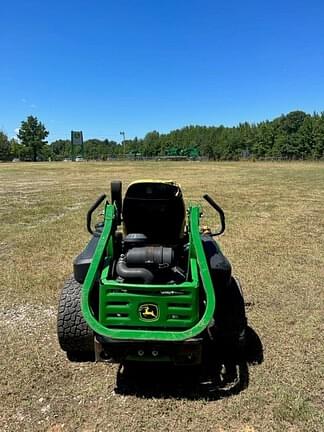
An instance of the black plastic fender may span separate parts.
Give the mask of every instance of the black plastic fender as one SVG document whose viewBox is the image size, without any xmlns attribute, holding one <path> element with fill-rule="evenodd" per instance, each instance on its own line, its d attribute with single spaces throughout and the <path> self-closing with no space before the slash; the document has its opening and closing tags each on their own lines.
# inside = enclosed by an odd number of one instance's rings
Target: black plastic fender
<svg viewBox="0 0 324 432">
<path fill-rule="evenodd" d="M 84 282 L 87 273 L 90 265 L 100 237 L 98 236 L 92 236 L 92 237 L 85 248 L 74 260 L 73 264 L 74 276 L 75 280 L 81 284 Z"/>
</svg>

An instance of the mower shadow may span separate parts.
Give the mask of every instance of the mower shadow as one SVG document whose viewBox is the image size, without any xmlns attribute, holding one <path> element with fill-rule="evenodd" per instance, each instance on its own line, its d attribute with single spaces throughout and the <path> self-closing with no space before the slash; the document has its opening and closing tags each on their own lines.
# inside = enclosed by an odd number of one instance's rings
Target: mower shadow
<svg viewBox="0 0 324 432">
<path fill-rule="evenodd" d="M 149 364 L 144 363 L 121 365 L 117 374 L 116 385 L 115 391 L 119 394 L 126 395 L 134 395 L 147 398 L 168 398 L 173 397 L 193 400 L 202 398 L 210 400 L 215 400 L 231 396 L 239 393 L 248 387 L 249 383 L 249 365 L 260 364 L 263 362 L 263 347 L 260 339 L 256 332 L 250 327 L 248 327 L 246 354 L 239 360 L 231 359 L 225 360 L 215 359 L 211 362 L 204 362 L 200 367 L 188 366 L 181 366 Z"/>
<path fill-rule="evenodd" d="M 252 327 L 248 326 L 246 332 L 246 339 L 245 360 L 246 360 L 248 364 L 253 365 L 261 364 L 264 360 L 263 345 L 259 336 L 256 332 Z"/>
</svg>

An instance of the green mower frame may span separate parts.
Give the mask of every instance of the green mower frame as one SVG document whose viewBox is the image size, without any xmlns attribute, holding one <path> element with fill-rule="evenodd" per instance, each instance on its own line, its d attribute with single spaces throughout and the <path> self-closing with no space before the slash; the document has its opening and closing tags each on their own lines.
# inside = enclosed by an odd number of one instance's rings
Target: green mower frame
<svg viewBox="0 0 324 432">
<path fill-rule="evenodd" d="M 109 265 L 114 255 L 113 235 L 116 228 L 116 209 L 115 205 L 105 204 L 105 224 L 94 256 L 85 280 L 82 290 L 82 311 L 85 319 L 89 325 L 96 333 L 109 338 L 115 339 L 143 341 L 182 341 L 199 335 L 208 325 L 212 319 L 215 308 L 215 296 L 208 266 L 202 244 L 199 229 L 200 207 L 189 207 L 189 228 L 190 248 L 189 252 L 190 268 L 190 280 L 176 286 L 176 290 L 182 294 L 171 296 L 162 294 L 170 291 L 170 285 L 144 285 L 149 294 L 143 294 L 143 284 L 123 284 L 108 279 Z M 157 304 L 160 311 L 158 327 L 156 321 L 140 321 L 139 308 L 141 304 Z M 91 310 L 89 301 L 92 289 L 98 278 L 100 279 L 99 296 L 99 321 L 95 318 Z M 198 289 L 201 281 L 206 295 L 206 305 L 204 315 L 199 319 L 198 312 Z M 109 317 L 109 313 L 112 309 L 117 314 L 127 313 L 127 317 Z M 182 319 L 172 318 L 172 314 L 186 316 Z M 106 264 L 101 272 L 102 264 L 106 258 Z M 140 331 L 131 327 L 141 326 Z M 116 328 L 117 324 L 126 328 Z M 179 331 L 173 331 L 177 326 Z M 116 302 L 121 304 L 115 306 Z M 173 330 L 169 330 L 170 326 Z"/>
</svg>

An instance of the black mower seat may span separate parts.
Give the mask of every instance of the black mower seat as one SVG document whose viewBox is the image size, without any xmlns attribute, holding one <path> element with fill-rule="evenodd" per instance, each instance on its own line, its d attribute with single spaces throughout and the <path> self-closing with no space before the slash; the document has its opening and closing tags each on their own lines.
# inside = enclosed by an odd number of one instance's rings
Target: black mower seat
<svg viewBox="0 0 324 432">
<path fill-rule="evenodd" d="M 170 182 L 161 182 L 144 181 L 131 184 L 128 188 L 123 203 L 123 218 L 125 230 L 127 234 L 134 233 L 144 233 L 152 243 L 167 244 L 176 244 L 183 235 L 185 219 L 185 207 L 180 187 L 174 183 Z"/>
</svg>

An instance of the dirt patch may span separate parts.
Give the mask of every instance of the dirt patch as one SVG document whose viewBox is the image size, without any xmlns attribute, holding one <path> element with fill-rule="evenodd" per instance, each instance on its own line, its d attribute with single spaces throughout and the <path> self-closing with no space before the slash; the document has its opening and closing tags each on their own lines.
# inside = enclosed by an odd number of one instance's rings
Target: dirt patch
<svg viewBox="0 0 324 432">
<path fill-rule="evenodd" d="M 56 319 L 57 309 L 53 306 L 46 308 L 40 305 L 27 304 L 25 305 L 19 305 L 15 307 L 8 309 L 0 308 L 0 326 L 3 330 L 5 329 L 12 330 L 16 329 L 23 332 L 27 333 L 39 332 L 40 328 L 52 321 Z"/>
</svg>

